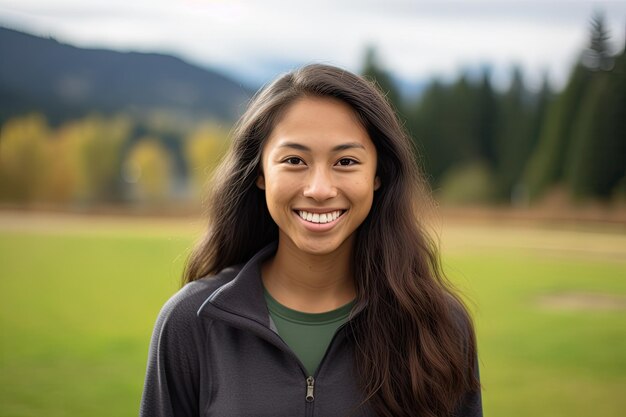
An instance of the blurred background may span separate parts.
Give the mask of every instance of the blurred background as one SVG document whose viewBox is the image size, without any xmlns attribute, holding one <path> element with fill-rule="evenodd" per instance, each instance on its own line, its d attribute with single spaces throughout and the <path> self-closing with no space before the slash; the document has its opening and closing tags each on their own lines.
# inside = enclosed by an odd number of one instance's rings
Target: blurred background
<svg viewBox="0 0 626 417">
<path fill-rule="evenodd" d="M 151 329 L 160 307 L 178 288 L 185 258 L 205 227 L 201 212 L 208 177 L 228 147 L 230 130 L 255 91 L 278 75 L 310 62 L 337 65 L 375 80 L 395 108 L 420 153 L 420 161 L 439 203 L 440 217 L 433 223 L 441 244 L 444 270 L 465 296 L 476 317 L 485 415 L 528 416 L 621 416 L 626 405 L 626 175 L 626 3 L 622 1 L 494 0 L 438 1 L 383 0 L 298 1 L 154 0 L 150 1 L 0 0 L 0 416 L 128 416 L 137 414 Z"/>
</svg>

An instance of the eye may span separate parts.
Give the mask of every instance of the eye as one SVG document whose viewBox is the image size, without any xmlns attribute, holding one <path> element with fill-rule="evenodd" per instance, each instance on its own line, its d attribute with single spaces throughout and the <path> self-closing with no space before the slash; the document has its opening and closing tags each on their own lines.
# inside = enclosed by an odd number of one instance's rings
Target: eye
<svg viewBox="0 0 626 417">
<path fill-rule="evenodd" d="M 290 165 L 300 165 L 304 163 L 302 159 L 298 157 L 290 157 L 282 161 Z"/>
<path fill-rule="evenodd" d="M 356 160 L 349 158 L 341 158 L 337 163 L 337 165 L 344 166 L 349 166 L 354 165 L 358 163 Z"/>
</svg>

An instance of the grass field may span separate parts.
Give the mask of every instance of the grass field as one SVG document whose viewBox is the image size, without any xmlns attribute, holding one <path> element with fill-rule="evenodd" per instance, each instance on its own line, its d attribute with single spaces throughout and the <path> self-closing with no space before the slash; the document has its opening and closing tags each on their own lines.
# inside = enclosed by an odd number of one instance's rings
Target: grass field
<svg viewBox="0 0 626 417">
<path fill-rule="evenodd" d="M 161 305 L 176 290 L 185 255 L 201 228 L 200 222 L 88 218 L 23 216 L 18 214 L 8 216 L 0 212 L 0 416 L 15 417 L 38 416 L 137 416 L 152 325 Z M 478 333 L 485 416 L 585 416 L 604 417 L 624 415 L 626 398 L 626 233 L 603 228 L 561 229 L 447 223 L 442 232 L 445 271 L 472 302 Z M 541 302 L 541 295 L 557 297 Z"/>
</svg>

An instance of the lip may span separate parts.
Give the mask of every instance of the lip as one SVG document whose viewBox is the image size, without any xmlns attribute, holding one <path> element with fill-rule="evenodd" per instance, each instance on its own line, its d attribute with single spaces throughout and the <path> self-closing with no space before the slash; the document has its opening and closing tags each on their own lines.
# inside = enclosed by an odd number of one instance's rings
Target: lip
<svg viewBox="0 0 626 417">
<path fill-rule="evenodd" d="M 302 208 L 298 210 L 307 211 L 313 213 L 326 213 L 334 211 L 341 211 L 342 213 L 338 218 L 330 222 L 326 223 L 316 223 L 310 222 L 301 218 L 295 208 L 292 212 L 293 214 L 304 227 L 308 230 L 314 232 L 325 232 L 330 230 L 336 226 L 342 220 L 344 216 L 347 211 L 346 209 L 330 209 L 326 208 L 322 209 L 306 209 Z"/>
<path fill-rule="evenodd" d="M 335 211 L 339 211 L 344 212 L 348 210 L 344 208 L 335 208 L 331 207 L 325 208 L 311 208 L 301 207 L 297 207 L 292 210 L 296 212 L 301 211 L 306 211 L 308 212 L 321 214 L 322 213 L 327 213 Z"/>
</svg>

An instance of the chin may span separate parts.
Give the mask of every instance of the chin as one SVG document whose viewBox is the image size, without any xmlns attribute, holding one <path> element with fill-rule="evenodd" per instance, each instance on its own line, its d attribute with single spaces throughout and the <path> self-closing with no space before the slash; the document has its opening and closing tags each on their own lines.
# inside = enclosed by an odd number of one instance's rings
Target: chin
<svg viewBox="0 0 626 417">
<path fill-rule="evenodd" d="M 321 240 L 318 242 L 305 241 L 303 242 L 297 242 L 295 246 L 301 251 L 308 254 L 315 255 L 328 255 L 338 251 L 342 248 L 343 245 L 349 243 L 346 241 L 338 242 L 331 240 L 327 240 L 325 241 Z"/>
<path fill-rule="evenodd" d="M 322 256 L 332 254 L 337 249 L 334 247 L 318 247 L 302 246 L 304 247 L 299 247 L 300 250 L 305 253 L 312 255 L 317 255 Z"/>
</svg>

